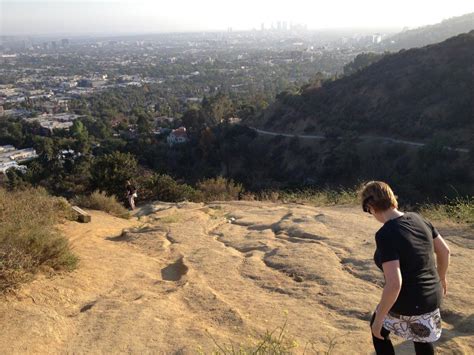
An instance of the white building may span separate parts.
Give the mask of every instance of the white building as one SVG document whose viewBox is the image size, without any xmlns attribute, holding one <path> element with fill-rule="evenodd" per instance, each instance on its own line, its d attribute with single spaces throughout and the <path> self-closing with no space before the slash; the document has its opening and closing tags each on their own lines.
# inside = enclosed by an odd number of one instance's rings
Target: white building
<svg viewBox="0 0 474 355">
<path fill-rule="evenodd" d="M 35 149 L 31 148 L 25 148 L 27 149 L 16 150 L 11 152 L 10 157 L 10 159 L 18 162 L 22 162 L 31 159 L 38 157 L 38 156 Z"/>
<path fill-rule="evenodd" d="M 0 173 L 5 173 L 8 169 L 13 168 L 25 171 L 26 167 L 19 164 L 20 163 L 38 157 L 35 149 L 31 148 L 22 149 L 18 150 L 14 147 L 10 145 L 6 145 L 4 146 L 0 146 Z"/>
</svg>

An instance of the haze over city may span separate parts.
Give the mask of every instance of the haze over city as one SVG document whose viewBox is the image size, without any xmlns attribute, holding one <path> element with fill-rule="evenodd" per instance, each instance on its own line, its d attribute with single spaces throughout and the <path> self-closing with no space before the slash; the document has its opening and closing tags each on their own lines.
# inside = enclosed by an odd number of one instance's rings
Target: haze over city
<svg viewBox="0 0 474 355">
<path fill-rule="evenodd" d="M 445 19 L 474 11 L 474 2 L 465 0 L 441 1 L 376 1 L 372 0 L 350 1 L 345 0 L 325 1 L 312 1 L 296 0 L 291 2 L 280 0 L 270 0 L 258 1 L 244 0 L 228 2 L 213 0 L 191 1 L 187 0 L 161 1 L 141 0 L 137 1 L 91 0 L 74 1 L 70 0 L 5 0 L 0 6 L 0 18 L 1 34 L 6 35 L 57 34 L 91 34 L 175 32 L 227 30 L 246 30 L 268 28 L 280 21 L 296 24 L 305 24 L 310 29 L 362 28 L 390 28 L 398 30 L 436 23 Z"/>
</svg>

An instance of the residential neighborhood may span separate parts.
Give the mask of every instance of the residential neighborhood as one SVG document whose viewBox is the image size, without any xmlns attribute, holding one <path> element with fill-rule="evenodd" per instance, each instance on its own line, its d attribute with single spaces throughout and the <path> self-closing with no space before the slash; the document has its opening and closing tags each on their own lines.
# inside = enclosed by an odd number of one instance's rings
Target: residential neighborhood
<svg viewBox="0 0 474 355">
<path fill-rule="evenodd" d="M 0 173 L 5 174 L 8 169 L 13 168 L 21 170 L 26 170 L 25 166 L 20 164 L 35 158 L 38 157 L 36 150 L 32 148 L 18 149 L 11 145 L 0 146 Z"/>
</svg>

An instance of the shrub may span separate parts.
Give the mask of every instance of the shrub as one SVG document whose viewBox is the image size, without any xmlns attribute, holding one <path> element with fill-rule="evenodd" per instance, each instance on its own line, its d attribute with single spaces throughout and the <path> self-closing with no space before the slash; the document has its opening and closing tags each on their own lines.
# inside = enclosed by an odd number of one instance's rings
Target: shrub
<svg viewBox="0 0 474 355">
<path fill-rule="evenodd" d="M 275 203 L 279 201 L 281 196 L 279 191 L 269 190 L 265 190 L 267 191 L 261 191 L 258 195 L 259 200 L 264 201 L 270 201 Z"/>
<path fill-rule="evenodd" d="M 463 223 L 467 224 L 474 225 L 474 197 L 458 197 L 450 201 L 448 201 L 444 204 L 425 204 L 420 207 L 420 213 L 430 219 L 437 220 L 449 220 L 453 221 L 457 223 Z"/>
<path fill-rule="evenodd" d="M 212 178 L 202 181 L 197 184 L 197 188 L 202 192 L 204 200 L 207 201 L 215 201 L 234 200 L 238 200 L 240 196 L 243 192 L 243 188 L 241 184 L 236 183 L 232 180 L 228 180 L 222 177 L 218 177 L 216 178 Z"/>
<path fill-rule="evenodd" d="M 202 200 L 199 192 L 189 185 L 185 184 L 181 184 L 168 175 L 160 175 L 156 174 L 151 177 L 145 184 L 144 189 L 150 191 L 153 198 L 161 201 L 168 202 L 177 202 L 185 200 L 196 201 Z"/>
<path fill-rule="evenodd" d="M 71 208 L 66 200 L 49 196 L 44 189 L 34 189 L 30 188 L 20 191 L 8 192 L 0 188 L 0 222 L 2 227 L 0 231 L 0 292 L 4 292 L 27 280 L 41 267 L 48 267 L 54 270 L 70 270 L 74 268 L 77 262 L 77 257 L 71 252 L 68 241 L 55 229 L 55 225 L 65 218 L 71 216 Z"/>
<path fill-rule="evenodd" d="M 349 204 L 358 204 L 358 198 L 356 190 L 352 189 L 323 189 L 321 190 L 308 188 L 310 189 L 283 191 L 264 191 L 259 194 L 260 200 L 268 200 L 274 202 L 281 201 L 295 203 L 308 203 L 317 206 L 325 206 Z"/>
<path fill-rule="evenodd" d="M 107 196 L 105 192 L 95 191 L 91 195 L 85 196 L 84 195 L 75 197 L 72 202 L 83 208 L 87 208 L 104 211 L 117 217 L 129 219 L 130 218 L 130 214 L 123 205 L 119 203 L 114 195 Z"/>
</svg>

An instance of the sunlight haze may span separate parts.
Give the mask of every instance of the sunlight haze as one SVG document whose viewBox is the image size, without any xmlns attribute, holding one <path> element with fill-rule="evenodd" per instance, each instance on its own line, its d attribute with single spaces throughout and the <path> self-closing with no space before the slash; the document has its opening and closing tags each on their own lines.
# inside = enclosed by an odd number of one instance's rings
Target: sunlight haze
<svg viewBox="0 0 474 355">
<path fill-rule="evenodd" d="M 375 1 L 371 0 L 351 1 L 344 0 L 326 1 L 309 1 L 295 0 L 290 2 L 278 0 L 252 1 L 248 0 L 232 1 L 203 0 L 199 1 L 180 0 L 170 1 L 100 1 L 93 0 L 71 1 L 41 1 L 5 0 L 1 6 L 1 33 L 5 35 L 12 34 L 67 34 L 170 32 L 190 31 L 235 30 L 261 29 L 262 23 L 268 29 L 279 21 L 296 24 L 305 24 L 311 29 L 356 28 L 392 28 L 415 27 L 436 23 L 448 18 L 465 14 L 474 11 L 474 2 L 465 0 L 441 1 Z"/>
</svg>

